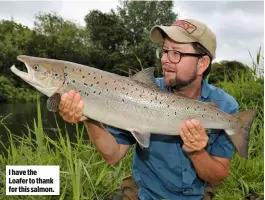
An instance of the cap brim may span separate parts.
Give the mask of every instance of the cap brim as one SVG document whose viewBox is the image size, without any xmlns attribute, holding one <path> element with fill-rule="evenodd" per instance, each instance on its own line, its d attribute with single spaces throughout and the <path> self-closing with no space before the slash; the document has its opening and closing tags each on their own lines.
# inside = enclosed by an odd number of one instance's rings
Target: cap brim
<svg viewBox="0 0 265 200">
<path fill-rule="evenodd" d="M 155 26 L 151 29 L 150 33 L 150 37 L 153 42 L 157 43 L 162 42 L 164 41 L 164 37 L 163 33 L 165 33 L 168 37 L 177 42 L 184 43 L 196 42 L 196 40 L 194 38 L 187 36 L 185 33 L 184 34 L 182 29 L 176 26 Z"/>
</svg>

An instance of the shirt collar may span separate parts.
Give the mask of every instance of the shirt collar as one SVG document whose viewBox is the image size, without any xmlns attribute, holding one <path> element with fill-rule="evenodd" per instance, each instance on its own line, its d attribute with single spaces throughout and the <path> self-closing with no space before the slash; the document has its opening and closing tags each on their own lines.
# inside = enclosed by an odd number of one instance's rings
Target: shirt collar
<svg viewBox="0 0 265 200">
<path fill-rule="evenodd" d="M 203 79 L 202 82 L 202 88 L 201 97 L 204 97 L 202 98 L 207 99 L 209 97 L 211 90 L 211 89 L 210 85 L 209 85 L 207 80 Z"/>
</svg>

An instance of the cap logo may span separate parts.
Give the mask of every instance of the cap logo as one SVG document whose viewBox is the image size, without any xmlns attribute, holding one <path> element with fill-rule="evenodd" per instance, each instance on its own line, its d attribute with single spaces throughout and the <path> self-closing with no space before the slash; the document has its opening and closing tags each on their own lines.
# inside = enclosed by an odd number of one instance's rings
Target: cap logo
<svg viewBox="0 0 265 200">
<path fill-rule="evenodd" d="M 171 25 L 173 26 L 178 26 L 182 28 L 190 34 L 192 34 L 197 28 L 196 26 L 186 21 L 182 20 L 178 20 Z"/>
</svg>

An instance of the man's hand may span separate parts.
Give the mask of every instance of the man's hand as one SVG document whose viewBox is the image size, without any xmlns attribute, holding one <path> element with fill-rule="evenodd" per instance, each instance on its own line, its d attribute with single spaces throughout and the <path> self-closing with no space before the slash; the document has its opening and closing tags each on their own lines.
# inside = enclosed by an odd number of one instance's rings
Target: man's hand
<svg viewBox="0 0 265 200">
<path fill-rule="evenodd" d="M 204 128 L 200 123 L 198 120 L 192 120 L 186 120 L 182 126 L 181 127 L 180 131 L 180 135 L 184 143 L 182 149 L 183 147 L 183 151 L 187 153 L 191 153 L 196 151 L 200 151 L 204 149 L 207 145 L 209 139 L 207 134 Z"/>
<path fill-rule="evenodd" d="M 59 113 L 65 121 L 69 122 L 70 123 L 75 123 L 86 120 L 88 118 L 82 115 L 84 104 L 79 93 L 78 93 L 73 90 L 72 90 L 67 93 L 65 93 L 62 95 L 59 107 Z"/>
</svg>

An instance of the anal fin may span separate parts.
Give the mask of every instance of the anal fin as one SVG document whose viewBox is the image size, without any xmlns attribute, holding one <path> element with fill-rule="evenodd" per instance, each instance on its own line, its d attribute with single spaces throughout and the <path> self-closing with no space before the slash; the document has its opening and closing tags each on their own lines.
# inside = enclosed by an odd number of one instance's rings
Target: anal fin
<svg viewBox="0 0 265 200">
<path fill-rule="evenodd" d="M 139 132 L 135 130 L 130 130 L 130 131 L 141 147 L 142 148 L 148 148 L 150 143 L 150 133 L 146 132 Z"/>
</svg>

